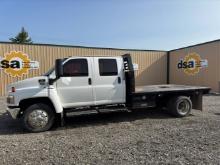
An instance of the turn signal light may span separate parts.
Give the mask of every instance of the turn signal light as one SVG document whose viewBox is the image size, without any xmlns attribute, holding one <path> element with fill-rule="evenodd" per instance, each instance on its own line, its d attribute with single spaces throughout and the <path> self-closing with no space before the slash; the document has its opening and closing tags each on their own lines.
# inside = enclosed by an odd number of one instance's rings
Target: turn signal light
<svg viewBox="0 0 220 165">
<path fill-rule="evenodd" d="M 12 87 L 11 90 L 11 92 L 15 92 L 15 87 Z"/>
</svg>

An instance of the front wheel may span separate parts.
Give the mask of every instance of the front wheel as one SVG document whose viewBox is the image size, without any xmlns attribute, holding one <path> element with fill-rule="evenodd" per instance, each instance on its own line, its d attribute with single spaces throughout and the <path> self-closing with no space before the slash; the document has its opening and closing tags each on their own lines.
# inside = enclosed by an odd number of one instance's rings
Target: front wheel
<svg viewBox="0 0 220 165">
<path fill-rule="evenodd" d="M 37 103 L 30 106 L 25 110 L 23 115 L 22 118 L 23 125 L 24 129 L 30 132 L 41 132 L 46 131 L 50 129 L 54 123 L 55 119 L 55 115 L 53 110 L 52 109 L 52 108 L 45 104 L 41 103 Z"/>
<path fill-rule="evenodd" d="M 183 96 L 180 96 L 176 97 L 170 100 L 168 104 L 168 108 L 169 110 L 172 114 L 173 115 L 177 117 L 182 117 L 186 116 L 191 112 L 192 108 L 192 103 L 189 97 Z"/>
</svg>

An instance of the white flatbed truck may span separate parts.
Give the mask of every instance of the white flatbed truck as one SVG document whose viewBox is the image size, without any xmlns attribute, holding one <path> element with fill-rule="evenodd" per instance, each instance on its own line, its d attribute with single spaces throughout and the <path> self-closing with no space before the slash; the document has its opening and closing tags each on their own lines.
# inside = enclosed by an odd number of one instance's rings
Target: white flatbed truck
<svg viewBox="0 0 220 165">
<path fill-rule="evenodd" d="M 55 67 L 42 76 L 27 79 L 13 83 L 8 85 L 7 110 L 14 119 L 21 118 L 24 127 L 27 131 L 36 132 L 46 131 L 50 129 L 56 121 L 63 125 L 64 123 L 66 114 L 73 112 L 96 110 L 98 112 L 112 110 L 119 110 L 123 109 L 131 111 L 135 109 L 146 108 L 167 107 L 171 114 L 177 117 L 183 117 L 188 115 L 192 109 L 202 110 L 202 95 L 210 92 L 210 88 L 206 87 L 189 86 L 181 85 L 156 85 L 135 87 L 135 81 L 133 65 L 129 53 L 121 56 L 113 57 L 99 56 L 101 57 L 74 57 L 62 59 L 57 59 L 55 63 Z"/>
</svg>

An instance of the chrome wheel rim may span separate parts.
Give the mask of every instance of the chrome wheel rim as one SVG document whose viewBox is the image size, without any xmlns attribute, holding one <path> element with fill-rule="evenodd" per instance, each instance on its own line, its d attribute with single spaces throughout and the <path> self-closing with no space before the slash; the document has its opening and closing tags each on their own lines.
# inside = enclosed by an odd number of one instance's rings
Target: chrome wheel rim
<svg viewBox="0 0 220 165">
<path fill-rule="evenodd" d="M 182 100 L 184 101 L 179 102 L 177 106 L 177 109 L 178 111 L 181 115 L 185 115 L 189 112 L 190 108 L 189 102 L 186 100 Z"/>
<path fill-rule="evenodd" d="M 43 128 L 47 125 L 48 121 L 48 116 L 47 112 L 46 112 L 43 110 L 37 109 L 39 110 L 35 110 L 29 114 L 28 118 L 28 122 L 31 127 L 34 128 Z"/>
</svg>

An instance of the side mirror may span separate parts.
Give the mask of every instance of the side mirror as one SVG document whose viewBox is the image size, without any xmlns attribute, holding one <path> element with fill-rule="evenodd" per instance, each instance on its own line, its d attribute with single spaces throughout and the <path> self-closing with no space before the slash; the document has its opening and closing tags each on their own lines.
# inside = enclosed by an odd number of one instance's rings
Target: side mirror
<svg viewBox="0 0 220 165">
<path fill-rule="evenodd" d="M 62 64 L 63 60 L 61 59 L 56 59 L 55 64 L 55 70 L 56 78 L 61 78 L 59 77 L 63 76 L 63 65 Z"/>
</svg>

